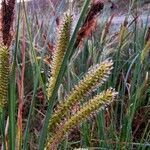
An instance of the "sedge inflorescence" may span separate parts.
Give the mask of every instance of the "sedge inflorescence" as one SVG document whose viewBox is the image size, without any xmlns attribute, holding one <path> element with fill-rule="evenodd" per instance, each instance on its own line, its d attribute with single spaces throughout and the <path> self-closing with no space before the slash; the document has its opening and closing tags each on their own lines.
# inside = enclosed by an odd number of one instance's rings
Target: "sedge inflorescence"
<svg viewBox="0 0 150 150">
<path fill-rule="evenodd" d="M 48 81 L 47 91 L 47 95 L 48 99 L 50 98 L 53 91 L 53 89 L 55 85 L 56 81 L 62 62 L 67 46 L 68 43 L 70 38 L 70 32 L 71 28 L 72 16 L 66 14 L 66 15 L 62 24 L 60 27 L 60 30 L 59 37 L 58 37 L 55 49 L 53 56 L 53 58 L 51 64 L 51 72 L 50 77 Z"/>
<path fill-rule="evenodd" d="M 114 99 L 117 94 L 114 89 L 109 89 L 105 91 L 104 91 L 93 98 L 91 99 L 81 107 L 73 114 L 71 114 L 72 110 L 73 107 L 77 104 L 88 94 L 92 92 L 92 90 L 103 84 L 108 78 L 111 73 L 111 71 L 113 68 L 113 63 L 111 59 L 108 59 L 103 62 L 99 64 L 97 64 L 91 67 L 80 82 L 73 88 L 65 99 L 58 104 L 57 108 L 52 115 L 52 116 L 49 122 L 47 138 L 45 148 L 48 149 L 56 149 L 57 146 L 67 132 L 76 125 L 80 124 L 81 123 L 86 119 L 99 110 Z M 67 115 L 70 114 L 72 115 Z"/>
<path fill-rule="evenodd" d="M 106 60 L 98 64 L 92 66 L 89 70 L 84 76 L 82 80 L 80 80 L 78 84 L 74 86 L 67 96 L 62 100 L 59 102 L 51 117 L 48 124 L 48 128 L 47 137 L 45 145 L 45 149 L 50 149 L 55 150 L 66 134 L 68 132 L 75 126 L 81 124 L 84 120 L 89 118 L 91 115 L 96 114 L 96 112 L 100 110 L 100 108 L 104 108 L 105 106 L 113 101 L 117 94 L 114 89 L 108 89 L 101 92 L 101 93 L 90 99 L 86 102 L 82 102 L 83 105 L 81 105 L 81 101 L 96 88 L 99 87 L 106 82 L 110 75 L 113 68 L 113 61 L 110 59 L 106 59 Z M 47 87 L 47 95 L 48 99 L 52 96 L 53 90 L 54 90 L 57 79 L 64 57 L 66 51 L 65 51 L 69 42 L 71 25 L 72 19 L 71 15 L 66 15 L 63 22 L 62 23 L 60 30 L 59 36 L 57 40 L 56 46 L 51 64 L 51 72 Z M 73 108 L 77 106 L 78 108 L 73 114 Z"/>
<path fill-rule="evenodd" d="M 0 111 L 1 113 L 3 109 L 7 100 L 8 83 L 9 69 L 9 52 L 7 47 L 3 46 L 1 46 L 0 49 Z"/>
<path fill-rule="evenodd" d="M 58 144 L 66 133 L 75 126 L 79 124 L 84 121 L 84 120 L 89 118 L 91 115 L 92 114 L 96 112 L 101 108 L 102 108 L 108 104 L 113 101 L 117 94 L 118 93 L 114 91 L 116 90 L 110 88 L 110 89 L 107 90 L 102 92 L 87 102 L 72 116 L 67 120 L 66 121 L 58 131 L 52 135 L 50 139 L 47 142 L 45 149 L 56 149 Z"/>
<path fill-rule="evenodd" d="M 108 78 L 110 73 L 113 68 L 112 65 L 113 65 L 112 60 L 107 60 L 99 64 L 98 64 L 92 67 L 91 68 L 84 77 L 73 89 L 70 93 L 65 99 L 63 102 L 64 103 L 60 103 L 57 108 L 57 111 L 53 114 L 49 124 L 49 130 L 53 130 L 53 127 L 55 127 L 55 125 L 61 121 L 61 117 L 62 118 L 72 109 L 73 105 L 74 105 L 79 101 L 87 94 L 92 91 L 92 89 L 96 88 L 98 85 L 102 85 L 107 79 Z"/>
</svg>

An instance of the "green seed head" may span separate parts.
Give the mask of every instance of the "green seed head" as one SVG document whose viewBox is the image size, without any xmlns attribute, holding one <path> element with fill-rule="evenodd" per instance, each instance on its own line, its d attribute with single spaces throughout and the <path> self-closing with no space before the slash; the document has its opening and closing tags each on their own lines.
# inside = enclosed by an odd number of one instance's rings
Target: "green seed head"
<svg viewBox="0 0 150 150">
<path fill-rule="evenodd" d="M 79 111 L 78 111 L 65 122 L 62 126 L 62 127 L 57 130 L 49 140 L 48 138 L 46 145 L 46 149 L 52 149 L 56 148 L 58 144 L 70 129 L 71 129 L 75 126 L 80 124 L 85 120 L 89 118 L 94 112 L 94 114 L 98 111 L 103 108 L 107 105 L 113 101 L 117 94 L 118 93 L 114 91 L 116 90 L 111 89 L 107 89 L 109 90 L 104 91 L 90 100 L 81 107 Z"/>
<path fill-rule="evenodd" d="M 3 46 L 1 46 L 0 49 L 0 111 L 1 113 L 4 107 L 6 102 L 7 102 L 7 98 L 8 84 L 9 67 L 9 52 L 7 48 Z"/>
<path fill-rule="evenodd" d="M 51 73 L 50 77 L 48 81 L 47 92 L 47 97 L 50 98 L 53 91 L 53 89 L 55 85 L 58 74 L 60 70 L 60 66 L 61 66 L 64 55 L 66 51 L 67 46 L 69 42 L 71 26 L 72 19 L 71 15 L 66 15 L 62 24 L 60 28 L 60 32 L 58 37 L 55 50 L 53 56 L 51 67 Z"/>
<path fill-rule="evenodd" d="M 60 103 L 56 110 L 52 116 L 52 117 L 49 123 L 49 131 L 53 131 L 55 126 L 61 122 L 61 119 L 65 117 L 71 110 L 73 106 L 81 100 L 81 99 L 95 88 L 100 85 L 101 85 L 106 81 L 110 74 L 113 67 L 112 68 L 113 63 L 112 60 L 107 60 L 99 64 L 98 64 L 90 68 L 88 72 L 83 79 L 83 80 L 80 81 L 78 85 L 75 86 L 75 87 L 66 98 L 63 102 L 64 103 Z"/>
</svg>

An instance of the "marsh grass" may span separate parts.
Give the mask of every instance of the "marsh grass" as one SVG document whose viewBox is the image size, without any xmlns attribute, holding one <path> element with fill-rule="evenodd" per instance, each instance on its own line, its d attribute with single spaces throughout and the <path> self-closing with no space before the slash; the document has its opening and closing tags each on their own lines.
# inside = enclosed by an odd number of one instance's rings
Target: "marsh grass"
<svg viewBox="0 0 150 150">
<path fill-rule="evenodd" d="M 150 110 L 149 106 L 150 100 L 150 80 L 149 51 L 150 47 L 148 43 L 150 39 L 147 38 L 148 28 L 148 22 L 140 27 L 135 19 L 134 21 L 127 23 L 128 15 L 132 15 L 133 0 L 129 6 L 129 13 L 126 18 L 121 27 L 118 26 L 117 33 L 111 34 L 111 19 L 106 21 L 104 25 L 100 23 L 95 28 L 90 36 L 83 38 L 82 43 L 78 48 L 74 49 L 77 35 L 84 22 L 90 1 L 86 0 L 76 25 L 72 32 L 57 79 L 56 83 L 48 103 L 48 99 L 46 93 L 46 84 L 50 69 L 52 55 L 56 41 L 56 31 L 57 25 L 56 20 L 61 19 L 61 14 L 66 8 L 65 1 L 61 1 L 55 11 L 54 16 L 36 12 L 33 15 L 28 12 L 24 3 L 18 6 L 17 19 L 17 25 L 15 30 L 16 36 L 14 40 L 15 46 L 12 45 L 13 56 L 8 93 L 8 107 L 1 117 L 0 130 L 2 143 L 4 149 L 8 149 L 7 144 L 9 142 L 9 149 L 43 149 L 46 138 L 48 123 L 56 109 L 57 99 L 62 103 L 62 99 L 67 96 L 73 87 L 81 80 L 88 70 L 90 66 L 101 63 L 107 58 L 111 57 L 114 63 L 112 73 L 106 83 L 100 87 L 94 89 L 90 95 L 82 98 L 81 106 L 95 95 L 111 87 L 115 88 L 118 93 L 117 99 L 106 108 L 100 111 L 94 116 L 75 127 L 65 135 L 65 137 L 59 145 L 59 149 L 67 149 L 92 147 L 94 149 L 140 149 L 145 150 L 150 147 L 149 141 L 150 135 L 149 127 L 150 127 L 149 117 Z M 23 62 L 25 68 L 24 77 L 22 82 L 24 87 L 22 91 L 23 98 L 22 101 L 22 111 L 20 105 L 18 89 L 16 70 L 19 77 L 22 75 L 22 66 Z M 4 137 L 8 135 L 6 121 L 7 115 L 9 115 L 9 140 Z M 25 61 L 20 54 L 25 50 Z M 48 65 L 42 60 L 46 59 L 48 55 Z M 22 120 L 21 125 L 17 125 L 17 120 Z M 19 110 L 21 111 L 20 116 L 16 115 Z M 20 44 L 24 43 L 24 47 Z M 23 29 L 23 23 L 25 27 Z M 43 40 L 43 34 L 45 37 Z"/>
</svg>

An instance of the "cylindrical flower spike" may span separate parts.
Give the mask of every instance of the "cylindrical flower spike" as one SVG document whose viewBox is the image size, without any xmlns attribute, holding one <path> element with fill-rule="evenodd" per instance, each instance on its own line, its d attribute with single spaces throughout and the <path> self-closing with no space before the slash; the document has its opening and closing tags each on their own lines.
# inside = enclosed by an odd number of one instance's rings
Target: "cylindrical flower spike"
<svg viewBox="0 0 150 150">
<path fill-rule="evenodd" d="M 53 56 L 51 67 L 51 74 L 48 82 L 47 93 L 47 97 L 50 98 L 54 88 L 56 81 L 62 62 L 65 52 L 66 49 L 69 42 L 71 26 L 72 19 L 71 15 L 66 15 L 64 19 L 64 23 L 63 21 L 61 28 L 60 26 L 60 32 L 59 37 L 58 37 L 56 46 Z"/>
<path fill-rule="evenodd" d="M 150 49 L 150 40 L 148 40 L 145 46 L 144 47 L 144 48 L 141 53 L 141 62 L 143 63 L 144 60 L 146 56 L 148 56 Z"/>
<path fill-rule="evenodd" d="M 53 150 L 57 148 L 57 146 L 67 132 L 75 126 L 80 124 L 81 123 L 86 119 L 90 117 L 90 115 L 96 112 L 101 108 L 105 107 L 105 106 L 113 101 L 117 94 L 113 89 L 109 89 L 105 91 L 104 91 L 98 95 L 93 98 L 94 99 L 89 100 L 89 102 L 85 103 L 79 111 L 77 111 L 75 115 L 74 115 L 65 122 L 62 126 L 57 132 L 53 134 L 53 136 L 49 139 L 48 140 L 46 144 L 46 149 L 53 149 Z"/>
<path fill-rule="evenodd" d="M 57 111 L 55 111 L 49 123 L 49 128 L 48 126 L 49 132 L 51 132 L 55 129 L 53 129 L 56 125 L 60 123 L 62 118 L 72 109 L 72 107 L 88 93 L 92 91 L 93 88 L 97 87 L 97 86 L 102 84 L 106 81 L 110 74 L 113 67 L 112 68 L 113 63 L 112 60 L 107 60 L 99 64 L 95 65 L 95 66 L 90 68 L 88 72 L 83 79 L 83 80 L 80 81 L 79 84 L 74 87 L 76 88 L 74 88 L 63 102 L 62 104 L 61 102 L 57 108 Z"/>
<path fill-rule="evenodd" d="M 127 29 L 127 21 L 126 18 L 123 25 L 121 25 L 119 35 L 119 46 L 121 49 L 121 45 L 122 46 L 125 39 L 126 34 L 128 30 Z"/>
<path fill-rule="evenodd" d="M 8 48 L 4 47 L 6 46 L 1 46 L 0 49 L 0 113 L 1 113 L 7 100 L 8 82 L 9 68 L 9 53 Z"/>
</svg>

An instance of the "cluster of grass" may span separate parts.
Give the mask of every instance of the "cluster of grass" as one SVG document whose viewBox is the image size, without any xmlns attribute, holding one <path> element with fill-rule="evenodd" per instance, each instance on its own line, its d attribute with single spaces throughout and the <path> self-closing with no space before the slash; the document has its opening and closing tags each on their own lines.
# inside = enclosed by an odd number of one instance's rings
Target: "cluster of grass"
<svg viewBox="0 0 150 150">
<path fill-rule="evenodd" d="M 62 0 L 57 7 L 48 13 L 36 12 L 32 14 L 26 9 L 25 4 L 19 5 L 16 14 L 16 27 L 14 40 L 9 48 L 12 54 L 11 63 L 8 71 L 2 64 L 9 62 L 5 60 L 5 55 L 7 48 L 4 47 L 0 48 L 0 90 L 2 105 L 0 109 L 0 134 L 0 142 L 3 149 L 19 150 L 20 149 L 63 149 L 83 148 L 102 149 L 134 149 L 145 150 L 150 148 L 150 124 L 149 120 L 150 110 L 150 64 L 149 57 L 150 43 L 150 30 L 148 24 L 148 13 L 147 16 L 147 23 L 140 26 L 137 22 L 137 18 L 128 21 L 129 16 L 133 15 L 132 10 L 134 4 L 133 0 L 129 5 L 129 12 L 121 26 L 118 26 L 117 32 L 111 34 L 111 26 L 113 15 L 103 23 L 95 24 L 93 23 L 98 15 L 93 16 L 92 12 L 88 13 L 90 4 L 90 0 L 85 1 L 79 17 L 75 24 L 72 8 L 68 5 L 69 13 L 62 22 L 63 13 L 66 8 L 66 1 Z M 8 89 L 8 102 L 4 98 L 7 84 L 1 76 L 5 76 L 5 72 L 9 74 Z M 87 19 L 91 28 L 85 26 Z M 80 38 L 80 45 L 75 46 Z M 82 27 L 87 31 L 83 33 Z M 92 15 L 93 19 L 88 20 Z M 60 23 L 61 25 L 57 30 Z"/>
</svg>

